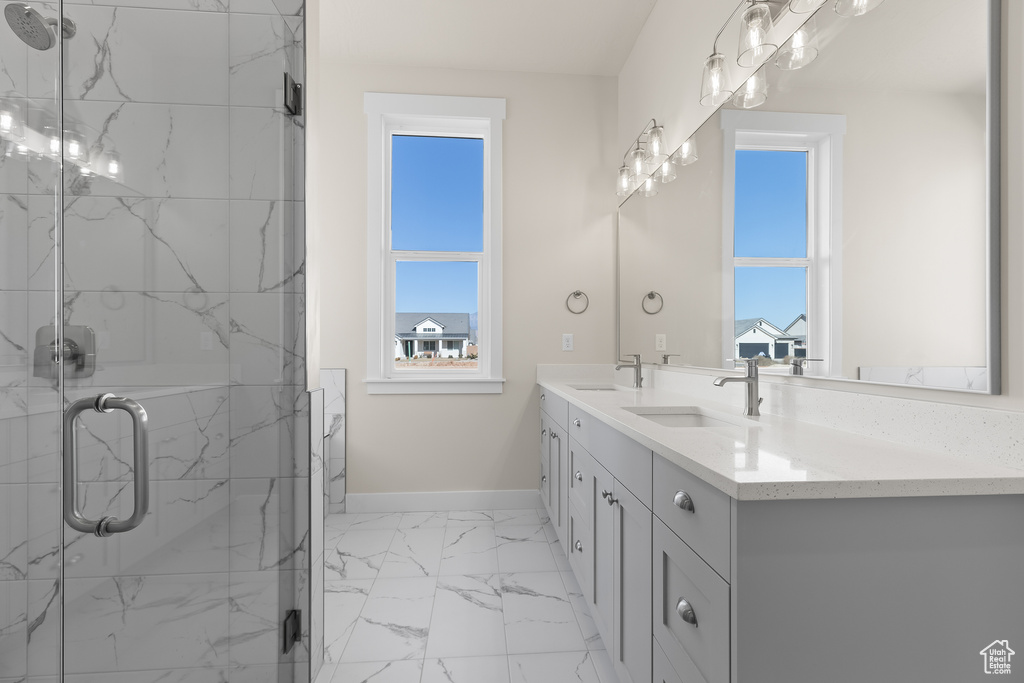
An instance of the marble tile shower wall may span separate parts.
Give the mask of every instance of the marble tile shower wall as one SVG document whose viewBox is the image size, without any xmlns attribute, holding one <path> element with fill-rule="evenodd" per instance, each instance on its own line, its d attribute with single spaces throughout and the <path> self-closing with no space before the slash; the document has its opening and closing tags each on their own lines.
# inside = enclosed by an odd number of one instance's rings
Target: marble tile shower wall
<svg viewBox="0 0 1024 683">
<path fill-rule="evenodd" d="M 65 125 L 83 135 L 93 155 L 117 152 L 123 171 L 118 182 L 68 164 L 65 182 L 65 318 L 96 330 L 98 360 L 95 376 L 68 382 L 68 400 L 109 390 L 138 398 L 150 413 L 151 514 L 136 533 L 104 539 L 65 533 L 64 658 L 69 683 L 235 682 L 255 683 L 308 680 L 310 617 L 304 608 L 303 642 L 282 662 L 280 624 L 287 608 L 309 604 L 311 542 L 309 525 L 310 405 L 304 386 L 304 130 L 282 107 L 282 72 L 303 81 L 303 0 L 66 0 L 63 11 L 78 24 L 77 36 L 65 42 Z M 32 375 L 36 329 L 53 323 L 55 163 L 0 153 L 0 488 L 0 683 L 55 680 L 59 619 L 56 591 L 59 529 L 56 395 L 49 381 Z M 122 416 L 86 414 L 79 430 L 80 494 L 87 515 L 131 514 L 131 425 Z M 55 50 L 37 54 L 6 33 L 0 41 L 0 96 L 18 104 L 36 130 L 55 123 Z M 58 14 L 56 3 L 28 2 L 47 17 Z"/>
<path fill-rule="evenodd" d="M 326 510 L 332 515 L 346 512 L 346 369 L 321 369 L 320 378 L 321 385 L 324 389 L 325 402 L 324 411 L 328 479 L 326 492 L 327 504 Z"/>
</svg>

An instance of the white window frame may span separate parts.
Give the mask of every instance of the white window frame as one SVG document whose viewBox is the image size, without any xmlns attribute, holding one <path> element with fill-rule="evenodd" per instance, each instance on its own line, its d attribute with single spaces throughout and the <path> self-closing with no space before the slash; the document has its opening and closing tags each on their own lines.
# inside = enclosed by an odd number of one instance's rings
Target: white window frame
<svg viewBox="0 0 1024 683">
<path fill-rule="evenodd" d="M 722 356 L 723 367 L 733 367 L 729 360 L 735 356 L 735 267 L 807 267 L 807 358 L 824 358 L 821 363 L 808 363 L 805 370 L 806 375 L 830 377 L 842 376 L 842 222 L 843 138 L 846 128 L 846 116 L 840 115 L 722 110 L 721 125 L 723 131 L 722 288 L 723 295 Z M 802 151 L 808 154 L 808 213 L 807 258 L 755 258 L 734 256 L 735 204 L 735 151 L 747 149 Z"/>
<path fill-rule="evenodd" d="M 504 381 L 502 374 L 502 238 L 502 128 L 506 108 L 505 99 L 416 95 L 366 92 L 364 96 L 364 111 L 367 115 L 368 135 L 367 276 L 367 391 L 371 394 L 501 393 Z M 390 171 L 392 134 L 400 134 L 480 138 L 484 145 L 484 207 L 482 252 L 392 251 L 390 236 Z M 398 369 L 394 368 L 395 308 L 395 264 L 399 261 L 458 261 L 478 263 L 478 329 L 479 361 L 477 369 Z"/>
</svg>

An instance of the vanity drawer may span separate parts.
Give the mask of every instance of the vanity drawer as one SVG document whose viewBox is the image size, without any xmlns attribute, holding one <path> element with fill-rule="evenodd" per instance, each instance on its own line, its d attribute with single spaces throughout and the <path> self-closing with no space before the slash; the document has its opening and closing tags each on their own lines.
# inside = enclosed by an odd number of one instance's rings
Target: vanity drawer
<svg viewBox="0 0 1024 683">
<path fill-rule="evenodd" d="M 568 429 L 568 401 L 556 395 L 543 387 L 539 387 L 540 393 L 540 406 L 542 410 L 554 420 L 556 424 L 564 429 Z"/>
<path fill-rule="evenodd" d="M 709 683 L 728 683 L 730 667 L 730 587 L 724 580 L 661 522 L 655 521 L 653 525 L 653 631 L 673 669 L 681 679 L 688 681 L 705 681 Z M 692 616 L 697 625 L 687 621 L 685 616 Z"/>
<path fill-rule="evenodd" d="M 731 540 L 731 501 L 729 496 L 660 456 L 655 455 L 653 466 L 653 511 L 670 529 L 723 577 L 728 578 L 730 574 Z"/>
<path fill-rule="evenodd" d="M 589 453 L 574 439 L 569 438 L 569 456 L 568 493 L 570 502 L 574 505 L 584 520 L 590 521 L 592 516 L 594 491 L 592 482 L 594 463 Z"/>
<path fill-rule="evenodd" d="M 596 462 L 606 469 L 650 510 L 651 506 L 653 452 L 575 406 L 569 405 L 569 434 L 573 437 L 586 449 Z"/>
<path fill-rule="evenodd" d="M 671 666 L 659 643 L 655 640 L 653 647 L 653 683 L 683 683 L 682 680 Z"/>
</svg>

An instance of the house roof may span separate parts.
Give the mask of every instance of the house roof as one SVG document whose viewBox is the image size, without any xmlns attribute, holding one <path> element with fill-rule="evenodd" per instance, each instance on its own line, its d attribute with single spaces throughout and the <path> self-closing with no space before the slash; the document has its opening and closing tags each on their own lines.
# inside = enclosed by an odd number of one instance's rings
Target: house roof
<svg viewBox="0 0 1024 683">
<path fill-rule="evenodd" d="M 414 328 L 419 324 L 428 319 L 437 322 L 443 329 L 443 334 L 422 335 L 418 338 L 447 338 L 447 335 L 454 335 L 458 338 L 465 338 L 469 336 L 470 330 L 470 315 L 466 313 L 401 312 L 397 312 L 396 317 L 395 333 L 401 338 L 415 338 L 408 335 L 414 335 Z"/>
<path fill-rule="evenodd" d="M 806 322 L 806 314 L 800 314 L 788 325 L 784 329 L 787 333 L 793 326 L 802 320 L 802 321 Z"/>
<path fill-rule="evenodd" d="M 755 327 L 775 338 L 786 337 L 785 333 L 764 318 L 758 318 L 754 319 L 749 319 L 735 320 L 735 337 L 738 337 Z M 764 326 L 758 325 L 763 322 Z"/>
<path fill-rule="evenodd" d="M 459 339 L 463 340 L 468 338 L 468 334 L 464 333 L 396 333 L 396 338 L 402 340 L 415 340 L 419 339 L 432 340 L 436 340 Z"/>
</svg>

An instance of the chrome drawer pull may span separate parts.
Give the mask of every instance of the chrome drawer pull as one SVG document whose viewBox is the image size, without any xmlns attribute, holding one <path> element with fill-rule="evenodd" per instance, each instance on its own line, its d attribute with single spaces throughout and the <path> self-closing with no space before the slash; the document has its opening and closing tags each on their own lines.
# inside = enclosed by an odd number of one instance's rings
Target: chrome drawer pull
<svg viewBox="0 0 1024 683">
<path fill-rule="evenodd" d="M 689 494 L 684 491 L 677 491 L 673 500 L 674 505 L 685 511 L 693 513 L 695 512 L 694 504 Z"/>
<path fill-rule="evenodd" d="M 601 495 L 607 502 L 609 506 L 615 505 L 618 501 L 612 497 L 612 492 L 608 491 L 603 491 Z"/>
<path fill-rule="evenodd" d="M 542 429 L 542 438 L 546 436 L 547 435 L 547 431 L 546 429 Z"/>
<path fill-rule="evenodd" d="M 546 399 L 546 395 L 542 393 L 540 397 L 540 400 L 543 401 Z"/>
<path fill-rule="evenodd" d="M 677 613 L 685 622 L 697 627 L 697 619 L 694 611 L 692 607 L 685 598 L 680 598 L 677 604 L 676 609 Z"/>
<path fill-rule="evenodd" d="M 577 471 L 574 476 L 574 477 L 578 482 L 582 482 L 583 481 L 583 477 L 581 471 Z"/>
<path fill-rule="evenodd" d="M 581 423 L 580 419 L 576 418 L 573 422 L 574 426 L 578 427 L 577 428 L 581 427 Z"/>
<path fill-rule="evenodd" d="M 581 541 L 577 540 L 574 547 L 577 551 L 582 552 L 582 550 L 583 550 Z"/>
<path fill-rule="evenodd" d="M 547 477 L 546 475 L 543 475 L 541 479 L 542 483 L 546 483 L 548 478 Z"/>
</svg>

